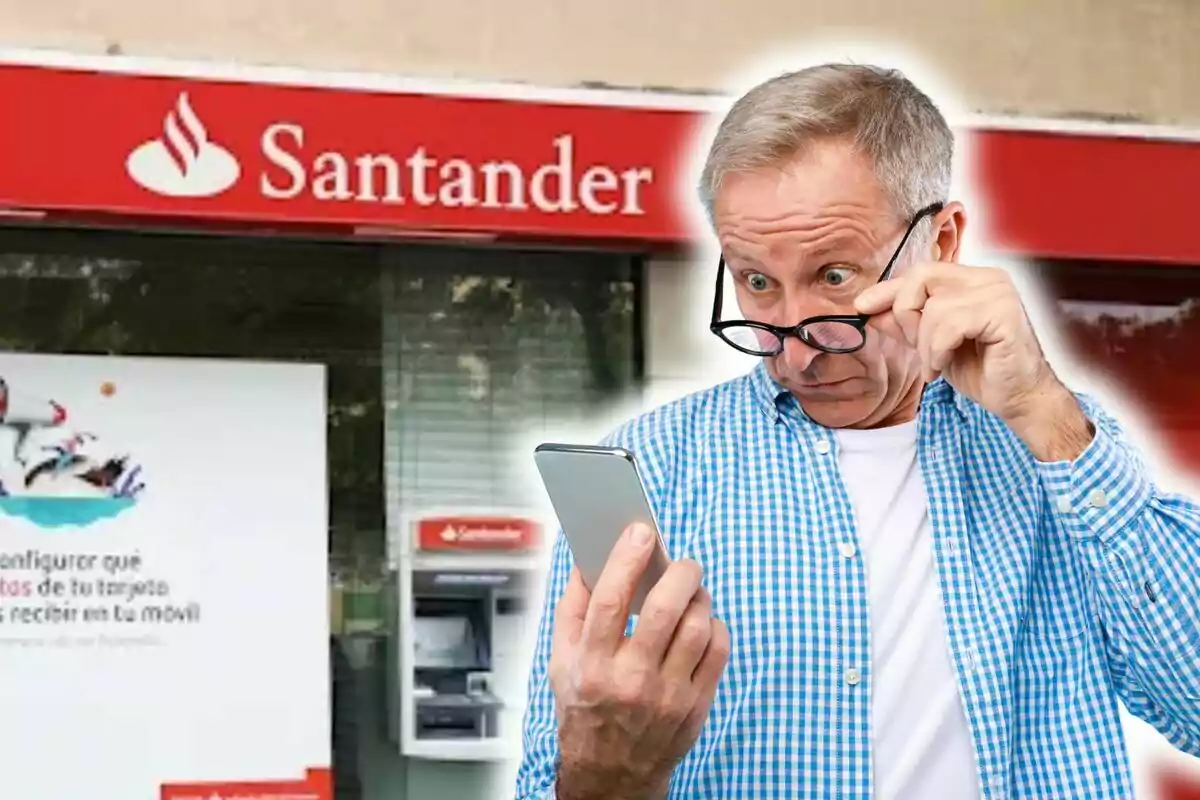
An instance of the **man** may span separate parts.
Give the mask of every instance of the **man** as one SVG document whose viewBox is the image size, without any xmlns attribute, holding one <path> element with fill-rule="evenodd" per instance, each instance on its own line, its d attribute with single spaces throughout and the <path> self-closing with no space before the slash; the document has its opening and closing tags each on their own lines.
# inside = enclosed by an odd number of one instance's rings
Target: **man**
<svg viewBox="0 0 1200 800">
<path fill-rule="evenodd" d="M 566 800 L 678 798 L 1127 798 L 1133 787 L 1118 714 L 1118 699 L 1187 753 L 1200 754 L 1200 504 L 1159 491 L 1112 418 L 1090 399 L 1070 392 L 1048 366 L 1007 273 L 957 264 L 967 214 L 948 197 L 954 137 L 933 103 L 899 73 L 831 63 L 769 80 L 739 99 L 719 128 L 704 170 L 702 192 L 723 256 L 744 321 L 714 317 L 713 333 L 763 361 L 751 374 L 660 408 L 620 428 L 608 441 L 636 453 L 673 564 L 627 633 L 628 600 L 651 550 L 644 530 L 627 531 L 590 595 L 573 569 L 567 544 L 558 540 L 533 669 L 518 797 Z"/>
</svg>

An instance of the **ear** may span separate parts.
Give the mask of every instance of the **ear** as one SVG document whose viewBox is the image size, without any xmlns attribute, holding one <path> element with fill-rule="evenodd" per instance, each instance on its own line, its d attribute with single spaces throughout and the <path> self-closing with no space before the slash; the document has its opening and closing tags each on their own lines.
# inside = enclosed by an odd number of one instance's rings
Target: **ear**
<svg viewBox="0 0 1200 800">
<path fill-rule="evenodd" d="M 951 201 L 933 219 L 934 236 L 931 245 L 931 256 L 934 261 L 957 262 L 967 221 L 965 208 L 961 202 Z"/>
</svg>

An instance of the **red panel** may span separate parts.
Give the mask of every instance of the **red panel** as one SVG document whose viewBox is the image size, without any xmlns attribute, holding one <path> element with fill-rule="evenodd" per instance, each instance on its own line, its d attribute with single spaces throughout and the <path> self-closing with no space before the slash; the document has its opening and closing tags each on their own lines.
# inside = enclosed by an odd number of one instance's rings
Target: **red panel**
<svg viewBox="0 0 1200 800">
<path fill-rule="evenodd" d="M 686 112 L 543 104 L 65 71 L 0 65 L 0 107 L 21 110 L 0 129 L 0 204 L 26 208 L 170 215 L 295 223 L 333 223 L 562 236 L 656 239 L 681 237 L 685 228 L 674 201 L 677 147 L 698 117 Z M 364 179 L 360 158 L 373 159 Z"/>
<path fill-rule="evenodd" d="M 1200 475 L 1200 428 L 1190 428 L 1182 429 L 1163 426 L 1160 430 L 1163 443 L 1167 446 L 1168 452 L 1173 457 L 1180 468 L 1196 475 Z M 1193 420 L 1193 424 L 1200 424 L 1200 419 Z"/>
<path fill-rule="evenodd" d="M 693 176 L 682 174 L 701 118 L 697 112 L 450 97 L 159 77 L 1 65 L 0 108 L 17 109 L 0 128 L 0 206 L 87 217 L 105 211 L 134 219 L 221 220 L 275 225 L 358 226 L 600 240 L 622 239 L 677 244 L 694 237 L 680 203 Z M 1016 131 L 976 130 L 977 173 L 990 198 L 988 227 L 1023 254 L 1200 263 L 1200 238 L 1192 236 L 1191 200 L 1200 180 L 1200 144 Z M 375 164 L 362 167 L 355 159 L 366 156 Z"/>
<path fill-rule="evenodd" d="M 520 518 L 467 516 L 444 516 L 418 520 L 416 533 L 417 547 L 423 550 L 459 551 L 497 551 L 530 550 L 540 545 L 542 526 L 535 521 Z"/>
<path fill-rule="evenodd" d="M 1157 774 L 1157 800 L 1200 800 L 1200 770 L 1194 769 L 1186 771 L 1173 766 L 1163 768 Z"/>
<path fill-rule="evenodd" d="M 1200 239 L 1195 232 L 1195 195 L 1200 182 L 1200 143 L 1024 132 L 981 134 L 977 141 L 977 178 L 989 198 L 988 226 L 998 242 L 1020 252 L 1050 257 L 1144 260 L 1200 264 Z"/>
<path fill-rule="evenodd" d="M 165 783 L 161 786 L 160 795 L 161 800 L 332 800 L 332 776 L 329 768 L 309 769 L 302 780 L 249 781 L 243 780 L 217 782 Z"/>
</svg>

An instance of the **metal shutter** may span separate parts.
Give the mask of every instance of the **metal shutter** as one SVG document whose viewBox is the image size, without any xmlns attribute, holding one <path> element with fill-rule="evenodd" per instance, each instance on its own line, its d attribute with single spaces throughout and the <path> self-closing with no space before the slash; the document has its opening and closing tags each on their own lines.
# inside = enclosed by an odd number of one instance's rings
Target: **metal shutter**
<svg viewBox="0 0 1200 800">
<path fill-rule="evenodd" d="M 397 249 L 386 257 L 383 283 L 383 357 L 385 408 L 385 461 L 390 549 L 396 553 L 399 515 L 430 509 L 518 509 L 526 489 L 511 479 L 512 436 L 553 419 L 585 418 L 602 402 L 623 394 L 641 378 L 637 304 L 638 264 L 630 257 L 609 254 L 430 247 Z"/>
</svg>

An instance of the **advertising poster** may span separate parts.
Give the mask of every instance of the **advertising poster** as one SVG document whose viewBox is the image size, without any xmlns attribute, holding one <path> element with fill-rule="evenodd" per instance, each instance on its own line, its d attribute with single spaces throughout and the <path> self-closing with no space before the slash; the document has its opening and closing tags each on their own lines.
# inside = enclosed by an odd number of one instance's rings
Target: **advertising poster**
<svg viewBox="0 0 1200 800">
<path fill-rule="evenodd" d="M 4 796 L 31 800 L 329 800 L 330 761 L 325 374 L 321 366 L 190 360 L 0 354 L 0 765 Z"/>
</svg>

